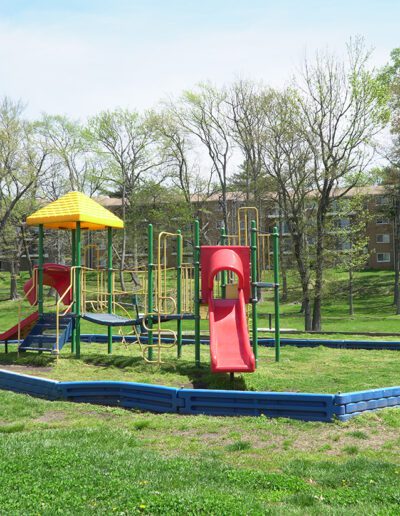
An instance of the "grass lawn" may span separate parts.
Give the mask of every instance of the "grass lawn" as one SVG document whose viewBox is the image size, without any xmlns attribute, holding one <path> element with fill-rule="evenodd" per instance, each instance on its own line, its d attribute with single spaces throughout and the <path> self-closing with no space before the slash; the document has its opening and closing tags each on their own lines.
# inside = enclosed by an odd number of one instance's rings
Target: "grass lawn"
<svg viewBox="0 0 400 516">
<path fill-rule="evenodd" d="M 330 514 L 397 514 L 400 502 L 400 410 L 391 409 L 369 414 L 344 424 L 305 423 L 281 419 L 160 415 L 132 412 L 119 409 L 59 402 L 49 402 L 7 392 L 0 392 L 0 505 L 2 514 L 186 514 L 242 515 L 247 514 L 309 514 L 313 515 Z"/>
<path fill-rule="evenodd" d="M 279 419 L 236 417 L 231 418 L 150 414 L 86 404 L 50 402 L 0 390 L 0 514 L 110 514 L 277 515 L 317 515 L 400 514 L 400 410 L 395 408 L 370 413 L 345 423 L 310 423 Z M 164 385 L 282 391 L 335 392 L 399 385 L 400 353 L 393 351 L 338 350 L 325 348 L 303 349 L 283 346 L 279 365 L 274 362 L 272 348 L 261 348 L 259 369 L 252 375 L 237 375 L 232 385 L 226 375 L 211 375 L 209 371 L 209 349 L 202 345 L 202 368 L 194 368 L 194 347 L 184 346 L 183 357 L 179 362 L 174 358 L 175 350 L 165 351 L 165 363 L 160 366 L 144 364 L 137 346 L 116 345 L 112 356 L 106 355 L 106 345 L 82 344 L 82 359 L 76 360 L 65 347 L 58 362 L 52 357 L 29 353 L 17 358 L 14 345 L 8 355 L 0 354 L 0 367 L 61 380 L 107 379 L 157 383 Z M 365 331 L 369 324 L 372 331 L 400 331 L 390 298 L 391 273 L 365 272 L 358 280 L 359 298 L 356 304 L 356 316 L 351 321 L 346 317 L 345 276 L 325 288 L 324 329 Z M 303 329 L 294 285 L 288 303 L 283 306 L 282 326 Z M 15 303 L 1 302 L 0 307 L 0 328 L 9 327 L 16 318 Z M 104 328 L 84 324 L 83 332 L 104 332 Z M 260 312 L 268 313 L 272 303 L 267 299 L 260 307 Z"/>
<path fill-rule="evenodd" d="M 160 365 L 145 363 L 136 344 L 126 348 L 121 344 L 114 345 L 114 355 L 107 355 L 106 344 L 82 344 L 82 359 L 77 359 L 64 349 L 58 361 L 52 356 L 33 353 L 22 354 L 18 359 L 15 351 L 8 354 L 0 354 L 0 367 L 44 377 L 61 380 L 117 380 L 150 383 L 180 387 L 231 389 L 262 391 L 280 391 L 333 393 L 399 385 L 400 353 L 396 351 L 341 350 L 321 347 L 315 348 L 306 348 L 284 347 L 281 352 L 281 359 L 279 363 L 274 362 L 274 352 L 272 348 L 260 348 L 258 369 L 252 374 L 237 374 L 232 384 L 228 374 L 211 374 L 209 362 L 209 348 L 205 345 L 201 348 L 202 367 L 196 368 L 194 362 L 194 345 L 183 346 L 183 357 L 178 361 L 175 356 L 175 350 L 167 350 L 163 351 L 164 363 Z"/>
</svg>

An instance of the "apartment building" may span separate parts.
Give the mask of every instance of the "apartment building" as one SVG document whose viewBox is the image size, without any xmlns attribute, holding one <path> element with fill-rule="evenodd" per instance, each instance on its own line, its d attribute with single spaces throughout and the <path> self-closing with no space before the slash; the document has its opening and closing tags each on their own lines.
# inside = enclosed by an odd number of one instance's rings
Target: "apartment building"
<svg viewBox="0 0 400 516">
<path fill-rule="evenodd" d="M 391 200 L 386 188 L 382 186 L 369 186 L 352 189 L 344 195 L 341 201 L 333 200 L 330 209 L 330 216 L 337 214 L 337 204 L 357 194 L 365 196 L 369 211 L 373 215 L 367 227 L 369 260 L 367 266 L 372 269 L 394 269 L 394 233 L 393 222 L 390 216 L 390 204 Z M 206 244 L 216 244 L 220 238 L 220 232 L 223 222 L 219 195 L 217 194 L 206 199 L 194 198 L 193 202 L 202 228 L 202 241 Z M 271 232 L 275 224 L 279 227 L 281 235 L 281 247 L 290 262 L 292 248 L 290 235 L 286 221 L 280 217 L 275 194 L 271 194 L 264 199 L 258 208 L 260 229 L 263 232 Z M 241 192 L 228 192 L 227 199 L 229 219 L 228 224 L 228 233 L 232 235 L 238 235 L 238 223 L 241 227 L 242 235 L 244 231 L 244 217 L 238 217 L 239 208 L 252 205 Z M 105 207 L 118 213 L 121 209 L 121 198 L 102 197 L 97 200 Z M 0 257 L 0 270 L 9 270 L 9 265 L 5 257 Z M 351 223 L 351 217 L 337 220 L 342 227 Z M 21 270 L 25 270 L 27 266 L 26 260 L 22 256 L 21 265 Z M 342 243 L 336 247 L 338 251 L 346 249 L 346 243 Z M 35 262 L 35 245 L 33 241 L 32 248 L 32 257 Z M 249 212 L 248 219 L 253 218 L 255 212 Z M 343 191 L 337 190 L 334 195 L 340 195 Z M 143 256 L 146 256 L 146 249 L 142 249 Z M 188 256 L 192 252 L 187 249 Z M 312 203 L 312 195 L 309 202 Z"/>
<path fill-rule="evenodd" d="M 366 267 L 373 269 L 394 269 L 394 231 L 393 222 L 390 216 L 390 197 L 385 186 L 369 186 L 355 188 L 350 190 L 337 200 L 333 200 L 330 209 L 329 216 L 338 216 L 338 203 L 343 202 L 356 195 L 362 195 L 365 199 L 368 209 L 371 214 L 371 219 L 367 225 L 368 247 L 369 260 Z M 259 207 L 261 231 L 270 232 L 274 226 L 278 226 L 281 234 L 281 245 L 285 255 L 290 256 L 292 252 L 291 240 L 288 225 L 285 220 L 280 218 L 275 194 L 270 194 Z M 219 198 L 216 196 L 209 199 L 206 203 L 206 209 L 199 209 L 199 217 L 202 224 L 208 223 L 208 229 L 207 236 L 210 244 L 218 241 L 220 228 L 222 224 L 221 212 L 219 204 Z M 244 218 L 238 219 L 238 209 L 247 204 L 243 194 L 231 191 L 228 195 L 229 233 L 237 234 L 239 222 L 243 229 Z M 339 218 L 337 222 L 341 228 L 351 223 L 351 214 L 345 218 Z M 346 242 L 341 242 L 335 250 L 339 251 L 348 249 Z M 337 189 L 333 194 L 338 197 L 343 194 L 343 190 Z M 310 204 L 312 204 L 312 196 L 310 196 Z"/>
<path fill-rule="evenodd" d="M 382 186 L 368 186 L 351 189 L 339 200 L 333 199 L 330 210 L 330 216 L 336 216 L 338 204 L 355 195 L 365 196 L 368 209 L 373 216 L 367 226 L 369 260 L 367 266 L 372 269 L 394 269 L 394 255 L 393 222 L 389 214 L 391 200 L 386 188 Z M 194 198 L 193 202 L 202 228 L 202 239 L 205 244 L 214 244 L 219 241 L 221 228 L 223 223 L 219 194 L 216 194 L 206 199 Z M 279 227 L 281 235 L 281 245 L 285 254 L 289 256 L 292 252 L 290 234 L 286 221 L 280 218 L 275 194 L 271 194 L 264 199 L 258 208 L 260 228 L 262 232 L 271 232 L 275 224 Z M 244 217 L 238 217 L 239 208 L 251 204 L 242 192 L 228 192 L 227 199 L 229 217 L 228 226 L 228 234 L 238 235 L 238 223 L 244 231 Z M 102 204 L 109 209 L 119 211 L 122 200 L 113 198 L 101 198 Z M 351 217 L 339 219 L 339 224 L 343 226 L 351 223 Z M 346 250 L 346 243 L 341 243 L 337 250 Z M 344 192 L 338 189 L 334 192 L 334 196 L 339 196 Z M 255 214 L 249 213 L 249 219 Z M 312 194 L 309 201 L 312 203 Z"/>
</svg>

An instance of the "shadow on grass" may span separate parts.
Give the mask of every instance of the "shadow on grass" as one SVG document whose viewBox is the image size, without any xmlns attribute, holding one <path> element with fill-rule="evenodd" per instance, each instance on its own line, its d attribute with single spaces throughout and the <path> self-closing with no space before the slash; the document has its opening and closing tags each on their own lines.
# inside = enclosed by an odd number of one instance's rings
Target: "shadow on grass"
<svg viewBox="0 0 400 516">
<path fill-rule="evenodd" d="M 132 357 L 121 355 L 106 356 L 99 354 L 93 354 L 95 355 L 83 356 L 80 360 L 89 365 L 104 368 L 114 367 L 122 369 L 128 368 L 138 372 L 144 372 L 149 371 L 160 377 L 164 375 L 177 375 L 181 378 L 183 383 L 186 378 L 188 382 L 194 389 L 210 389 L 214 388 L 230 390 L 234 389 L 241 390 L 246 390 L 246 384 L 243 376 L 236 376 L 231 380 L 230 375 L 221 373 L 213 374 L 208 365 L 197 367 L 191 362 L 184 361 L 171 358 L 171 362 L 166 362 L 159 364 L 151 364 L 147 363 L 140 357 Z"/>
<path fill-rule="evenodd" d="M 0 365 L 16 365 L 34 367 L 50 367 L 56 365 L 56 357 L 47 354 L 27 353 L 20 353 L 19 357 L 17 352 L 10 352 L 6 354 L 0 354 Z"/>
</svg>

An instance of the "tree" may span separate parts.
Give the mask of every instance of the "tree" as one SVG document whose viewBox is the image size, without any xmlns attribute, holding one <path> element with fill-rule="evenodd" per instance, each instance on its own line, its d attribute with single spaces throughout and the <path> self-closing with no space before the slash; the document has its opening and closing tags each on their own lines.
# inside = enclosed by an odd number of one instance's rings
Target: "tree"
<svg viewBox="0 0 400 516">
<path fill-rule="evenodd" d="M 293 244 L 293 249 L 302 289 L 302 309 L 304 314 L 305 330 L 311 330 L 311 308 L 310 301 L 311 267 L 310 244 L 314 229 L 313 220 L 314 209 L 312 195 L 314 188 L 314 178 L 312 164 L 312 153 L 301 133 L 301 113 L 296 102 L 297 95 L 294 90 L 289 89 L 282 93 L 275 92 L 269 108 L 265 113 L 267 120 L 267 124 L 263 159 L 266 172 L 275 182 L 277 194 L 276 199 L 279 211 L 283 216 L 287 224 Z"/>
<path fill-rule="evenodd" d="M 228 178 L 228 166 L 232 151 L 232 141 L 227 116 L 227 92 L 223 89 L 218 89 L 209 84 L 201 83 L 195 91 L 185 91 L 177 106 L 171 103 L 170 108 L 183 128 L 190 134 L 194 135 L 205 147 L 212 164 L 211 175 L 216 172 L 220 188 L 220 204 L 223 216 L 224 227 L 228 227 L 228 207 L 227 200 Z"/>
<path fill-rule="evenodd" d="M 263 155 L 265 142 L 266 120 L 265 112 L 269 109 L 269 104 L 273 96 L 273 91 L 257 85 L 250 81 L 238 80 L 229 89 L 226 101 L 230 109 L 227 114 L 230 122 L 232 136 L 243 156 L 243 163 L 240 173 L 235 176 L 234 181 L 241 186 L 246 196 L 246 204 L 253 203 L 261 211 L 263 198 L 268 188 L 263 159 Z"/>
<path fill-rule="evenodd" d="M 387 192 L 391 199 L 390 210 L 390 215 L 393 221 L 394 227 L 394 269 L 395 273 L 394 282 L 394 303 L 396 307 L 396 314 L 400 315 L 400 48 L 396 48 L 391 53 L 391 62 L 384 67 L 379 77 L 383 86 L 387 88 L 389 93 L 388 105 L 390 109 L 391 119 L 390 117 L 392 141 L 389 148 L 384 150 L 384 154 L 390 165 L 383 170 L 383 180 L 387 187 Z"/>
<path fill-rule="evenodd" d="M 40 134 L 42 146 L 47 149 L 48 156 L 52 161 L 52 167 L 55 172 L 44 187 L 44 193 L 49 199 L 54 200 L 68 191 L 80 191 L 92 196 L 101 190 L 105 183 L 104 164 L 92 150 L 85 129 L 80 122 L 71 120 L 64 116 L 57 116 L 44 115 L 42 119 L 36 123 L 36 130 Z"/>
<path fill-rule="evenodd" d="M 314 166 L 314 182 L 316 186 L 316 242 L 315 283 L 312 326 L 313 330 L 321 330 L 321 312 L 323 277 L 325 253 L 326 217 L 332 199 L 345 195 L 347 191 L 356 185 L 358 174 L 362 173 L 370 162 L 373 152 L 372 140 L 387 122 L 388 114 L 386 102 L 387 97 L 385 88 L 382 88 L 376 73 L 368 69 L 369 52 L 365 50 L 362 40 L 357 39 L 347 44 L 347 58 L 344 63 L 327 53 L 317 54 L 314 62 L 305 61 L 298 102 L 302 112 L 304 129 L 303 134 L 313 154 Z M 353 180 L 338 196 L 335 191 L 349 175 L 353 175 Z"/>
<path fill-rule="evenodd" d="M 0 102 L 0 235 L 6 226 L 14 210 L 27 193 L 38 184 L 40 177 L 45 173 L 46 151 L 38 148 L 35 144 L 34 126 L 22 118 L 23 106 L 21 102 L 14 102 L 6 96 Z"/>
<path fill-rule="evenodd" d="M 148 173 L 152 172 L 154 176 L 163 163 L 158 150 L 151 125 L 147 120 L 136 112 L 120 109 L 113 111 L 106 111 L 89 120 L 87 134 L 93 144 L 93 150 L 104 159 L 104 167 L 108 172 L 108 183 L 111 189 L 121 197 L 122 203 L 122 219 L 126 224 L 129 201 L 134 195 L 141 181 Z M 122 271 L 125 267 L 127 240 L 126 226 L 122 233 L 122 246 L 120 258 L 120 277 L 123 286 L 123 276 Z"/>
<path fill-rule="evenodd" d="M 369 258 L 368 249 L 369 237 L 366 230 L 372 216 L 368 208 L 368 197 L 356 190 L 353 195 L 347 198 L 343 198 L 336 204 L 334 216 L 329 217 L 327 223 L 328 244 L 332 247 L 327 254 L 331 255 L 334 266 L 348 273 L 348 295 L 349 315 L 354 315 L 354 272 L 364 269 Z"/>
<path fill-rule="evenodd" d="M 200 177 L 200 167 L 193 149 L 193 145 L 187 132 L 183 129 L 174 113 L 170 110 L 166 109 L 160 113 L 152 113 L 149 120 L 153 127 L 155 137 L 160 142 L 160 153 L 163 158 L 165 169 L 165 179 L 168 180 L 181 192 L 189 210 L 194 214 L 194 205 L 193 201 L 201 196 L 207 196 L 211 189 L 211 181 L 212 175 L 207 179 Z"/>
</svg>

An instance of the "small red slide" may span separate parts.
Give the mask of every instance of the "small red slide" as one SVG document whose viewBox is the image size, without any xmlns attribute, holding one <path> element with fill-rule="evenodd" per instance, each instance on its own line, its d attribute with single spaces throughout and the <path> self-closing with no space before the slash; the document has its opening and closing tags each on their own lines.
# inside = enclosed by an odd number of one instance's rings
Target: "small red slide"
<svg viewBox="0 0 400 516">
<path fill-rule="evenodd" d="M 52 287 L 58 292 L 59 296 L 63 295 L 70 285 L 70 268 L 71 267 L 53 263 L 46 263 L 43 267 L 43 284 Z M 33 285 L 33 278 L 26 282 L 23 288 L 25 293 L 29 293 L 27 297 L 31 305 L 37 304 L 37 284 Z M 62 303 L 67 306 L 72 303 L 72 288 L 66 295 Z M 37 279 L 37 273 L 33 276 Z"/>
<path fill-rule="evenodd" d="M 250 342 L 247 324 L 243 290 L 239 290 L 239 299 L 217 299 L 209 298 L 209 316 L 210 340 L 211 368 L 213 372 L 253 372 L 255 369 L 255 361 Z"/>
<path fill-rule="evenodd" d="M 23 338 L 29 333 L 34 324 L 38 318 L 38 312 L 34 312 L 20 322 L 20 337 Z M 18 324 L 17 324 L 5 332 L 0 333 L 0 341 L 16 340 L 18 337 Z"/>
<path fill-rule="evenodd" d="M 208 302 L 209 312 L 211 368 L 212 372 L 255 372 L 255 358 L 251 347 L 247 324 L 245 306 L 250 296 L 250 273 L 249 269 L 250 255 L 248 247 L 240 246 L 202 246 L 201 251 L 202 277 L 202 298 Z M 213 299 L 213 284 L 215 275 L 222 270 L 229 270 L 235 272 L 238 278 L 238 297 L 234 299 Z"/>
</svg>

